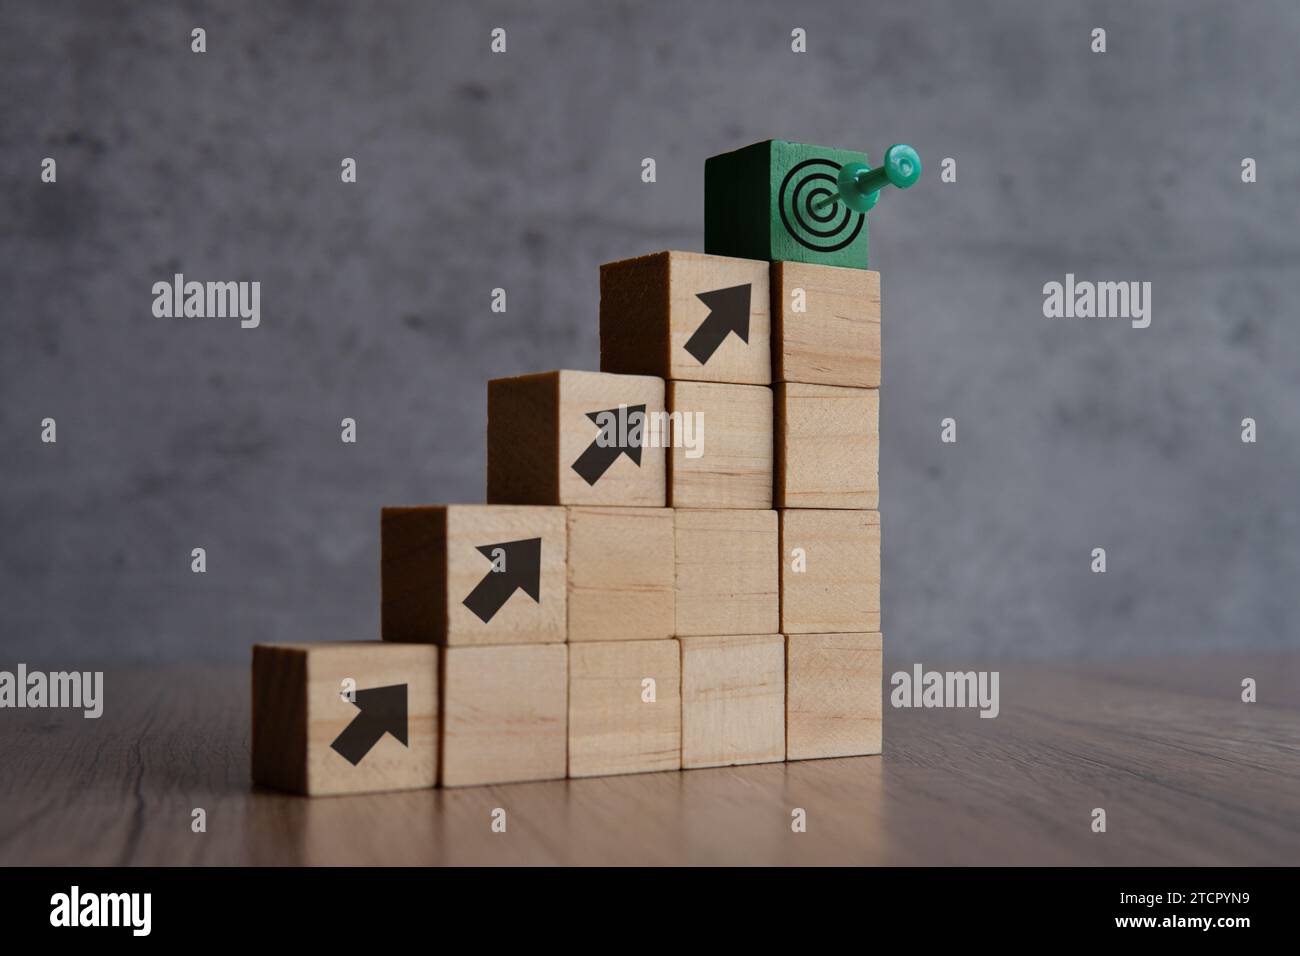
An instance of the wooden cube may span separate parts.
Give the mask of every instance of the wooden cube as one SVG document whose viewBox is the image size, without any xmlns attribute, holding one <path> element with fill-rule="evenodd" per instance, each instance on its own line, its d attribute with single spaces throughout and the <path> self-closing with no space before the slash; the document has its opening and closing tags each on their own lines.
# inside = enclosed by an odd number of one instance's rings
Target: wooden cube
<svg viewBox="0 0 1300 956">
<path fill-rule="evenodd" d="M 569 646 L 569 777 L 582 777 L 679 769 L 681 728 L 680 662 L 678 642 L 671 640 L 623 641 L 576 644 Z"/>
<path fill-rule="evenodd" d="M 384 508 L 381 515 L 381 629 L 384 640 L 459 645 L 563 642 L 566 638 L 566 517 L 563 507 L 453 505 Z"/>
<path fill-rule="evenodd" d="M 566 775 L 567 728 L 567 644 L 464 647 L 441 648 L 443 700 L 440 781 L 446 787 L 560 778 Z"/>
<path fill-rule="evenodd" d="M 772 309 L 772 360 L 774 381 L 875 388 L 881 384 L 881 334 L 880 279 L 878 272 L 795 262 L 774 262 L 771 266 Z"/>
<path fill-rule="evenodd" d="M 438 733 L 438 671 L 436 647 L 373 642 L 354 642 L 254 645 L 252 671 L 252 775 L 255 783 L 311 795 L 323 795 L 433 787 L 436 781 Z"/>
<path fill-rule="evenodd" d="M 863 269 L 868 267 L 868 218 L 865 213 L 852 210 L 835 198 L 838 191 L 837 177 L 844 164 L 852 163 L 872 164 L 866 153 L 771 139 L 705 160 L 705 249 L 706 253 L 775 261 L 798 261 Z"/>
<path fill-rule="evenodd" d="M 785 645 L 781 634 L 753 636 L 693 637 L 681 638 L 682 716 L 682 768 L 693 768 L 782 761 L 785 755 Z"/>
<path fill-rule="evenodd" d="M 684 510 L 676 510 L 676 635 L 714 635 L 775 633 L 779 626 L 779 550 L 777 520 L 775 511 L 744 510 Z"/>
<path fill-rule="evenodd" d="M 787 636 L 786 680 L 787 759 L 793 760 L 881 753 L 882 747 L 882 636 L 878 633 L 858 634 L 804 634 Z"/>
<path fill-rule="evenodd" d="M 811 508 L 873 510 L 878 509 L 879 390 L 792 383 L 774 385 L 776 428 L 775 465 L 775 501 L 777 508 Z"/>
<path fill-rule="evenodd" d="M 660 426 L 665 416 L 665 388 L 662 378 L 564 370 L 489 381 L 488 393 L 487 496 L 490 503 L 569 505 L 595 504 L 660 507 L 666 505 L 666 428 L 657 428 L 658 441 L 651 441 L 651 426 Z"/>
<path fill-rule="evenodd" d="M 881 625 L 880 580 L 881 558 L 880 512 L 866 511 L 793 509 L 780 511 L 781 562 L 781 631 L 786 634 L 880 631 Z"/>
<path fill-rule="evenodd" d="M 609 641 L 640 641 L 671 638 L 675 632 L 675 529 L 673 511 L 666 509 L 601 507 L 573 507 L 568 509 L 568 642 Z"/>
<path fill-rule="evenodd" d="M 771 383 L 769 274 L 767 262 L 674 251 L 667 251 L 602 265 L 600 272 L 601 371 L 658 376 L 667 379 L 766 385 Z"/>
<path fill-rule="evenodd" d="M 669 505 L 678 508 L 725 508 L 770 509 L 773 498 L 773 395 L 770 387 L 675 381 L 668 383 L 668 403 L 674 436 L 669 454 Z"/>
</svg>

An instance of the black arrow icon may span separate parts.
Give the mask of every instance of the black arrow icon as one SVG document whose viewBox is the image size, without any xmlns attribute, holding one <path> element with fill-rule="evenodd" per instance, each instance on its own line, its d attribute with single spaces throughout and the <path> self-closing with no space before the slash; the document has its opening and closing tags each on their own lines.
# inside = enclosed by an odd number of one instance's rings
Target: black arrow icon
<svg viewBox="0 0 1300 956">
<path fill-rule="evenodd" d="M 408 746 L 407 707 L 407 684 L 400 684 L 355 691 L 355 702 L 360 712 L 331 744 L 330 747 L 356 767 L 386 733 L 392 734 L 403 746 Z"/>
<path fill-rule="evenodd" d="M 489 622 L 517 589 L 522 589 L 540 605 L 541 537 L 476 547 L 478 551 L 494 563 L 494 567 L 481 580 L 462 603 L 485 623 Z M 503 569 L 497 570 L 495 566 L 498 557 L 503 558 Z"/>
<path fill-rule="evenodd" d="M 642 448 L 640 444 L 625 446 L 616 443 L 601 445 L 599 436 L 583 452 L 571 467 L 592 487 L 621 454 L 626 454 L 639 468 L 641 463 L 641 454 Z M 587 413 L 587 417 L 599 426 L 602 420 L 609 421 L 609 416 L 618 416 L 623 409 L 611 409 Z M 630 422 L 635 413 L 643 424 L 647 405 L 643 405 L 625 406 L 627 416 L 626 421 Z"/>
<path fill-rule="evenodd" d="M 751 285 L 745 284 L 698 294 L 696 297 L 710 309 L 709 314 L 687 341 L 684 347 L 700 364 L 706 364 L 729 333 L 735 333 L 743 342 L 748 343 L 750 311 Z"/>
</svg>

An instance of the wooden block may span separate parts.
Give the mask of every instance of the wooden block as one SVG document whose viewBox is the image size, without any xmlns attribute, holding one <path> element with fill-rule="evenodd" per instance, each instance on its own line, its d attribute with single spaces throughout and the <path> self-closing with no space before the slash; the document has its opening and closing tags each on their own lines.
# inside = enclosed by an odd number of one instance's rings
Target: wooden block
<svg viewBox="0 0 1300 956">
<path fill-rule="evenodd" d="M 874 388 L 881 384 L 881 337 L 880 276 L 874 271 L 792 262 L 771 263 L 773 381 Z"/>
<path fill-rule="evenodd" d="M 666 505 L 665 416 L 665 390 L 662 378 L 564 370 L 489 381 L 488 393 L 487 496 L 490 503 L 570 505 L 598 504 L 661 507 Z M 659 427 L 660 442 L 650 441 L 651 418 Z"/>
<path fill-rule="evenodd" d="M 682 688 L 682 767 L 691 768 L 783 761 L 785 754 L 785 701 L 784 638 L 778 634 L 757 636 L 689 637 L 680 639 Z"/>
<path fill-rule="evenodd" d="M 381 631 L 385 641 L 426 642 L 455 645 L 563 642 L 566 638 L 566 517 L 563 507 L 452 505 L 444 506 L 383 508 L 381 519 Z"/>
<path fill-rule="evenodd" d="M 654 375 L 667 379 L 766 385 L 771 383 L 769 274 L 767 262 L 676 251 L 667 251 L 602 265 L 600 272 L 601 371 L 630 374 Z"/>
<path fill-rule="evenodd" d="M 677 636 L 776 633 L 779 625 L 779 545 L 776 513 L 772 511 L 728 510 L 684 510 L 676 510 L 676 632 Z"/>
<path fill-rule="evenodd" d="M 777 508 L 824 508 L 870 510 L 878 509 L 879 390 L 785 383 L 774 386 L 776 429 L 775 462 L 775 501 Z"/>
<path fill-rule="evenodd" d="M 446 787 L 560 778 L 566 774 L 567 726 L 567 644 L 441 648 L 443 694 L 440 781 Z"/>
<path fill-rule="evenodd" d="M 569 777 L 582 777 L 679 769 L 681 732 L 680 653 L 677 641 L 671 640 L 623 641 L 576 644 L 569 647 Z"/>
<path fill-rule="evenodd" d="M 780 511 L 781 561 L 781 632 L 788 634 L 807 634 L 880 631 L 881 624 L 880 595 L 881 543 L 880 514 L 874 511 L 817 510 L 792 509 Z"/>
<path fill-rule="evenodd" d="M 787 758 L 791 760 L 881 753 L 882 747 L 882 636 L 878 633 L 857 634 L 804 634 L 787 636 Z"/>
<path fill-rule="evenodd" d="M 682 441 L 674 437 L 669 455 L 669 505 L 679 508 L 724 508 L 771 509 L 773 497 L 773 395 L 770 387 L 675 381 L 668 383 L 668 403 L 674 435 L 682 434 Z"/>
<path fill-rule="evenodd" d="M 595 507 L 573 507 L 568 509 L 568 638 L 569 642 L 654 640 L 672 637 L 675 632 L 675 586 L 674 515 L 670 509 Z"/>
<path fill-rule="evenodd" d="M 862 269 L 868 268 L 868 217 L 833 198 L 838 191 L 837 177 L 842 167 L 849 163 L 872 164 L 866 153 L 771 139 L 705 160 L 705 253 L 774 261 L 798 261 Z"/>
<path fill-rule="evenodd" d="M 377 641 L 302 644 L 254 645 L 252 672 L 252 773 L 255 783 L 311 795 L 322 795 L 434 787 L 437 761 L 438 667 L 435 647 L 385 644 Z"/>
</svg>

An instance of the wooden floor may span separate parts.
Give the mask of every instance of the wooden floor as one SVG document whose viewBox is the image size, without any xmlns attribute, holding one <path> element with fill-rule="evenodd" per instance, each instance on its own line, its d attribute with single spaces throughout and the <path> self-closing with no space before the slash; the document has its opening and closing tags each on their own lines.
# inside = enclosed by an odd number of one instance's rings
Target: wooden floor
<svg viewBox="0 0 1300 956">
<path fill-rule="evenodd" d="M 0 864 L 1147 864 L 1300 864 L 1300 657 L 1081 666 L 1023 666 L 1001 670 L 1001 715 L 981 720 L 974 711 L 886 710 L 886 754 L 873 757 L 468 789 L 313 799 L 253 790 L 249 783 L 247 668 L 107 671 L 105 714 L 98 722 L 58 711 L 0 711 Z M 1259 703 L 1240 702 L 1240 680 L 1247 675 L 1259 681 Z M 1090 831 L 1092 808 L 1106 808 L 1107 833 Z M 191 810 L 207 810 L 207 833 L 191 833 Z M 792 808 L 807 810 L 807 833 L 791 832 Z M 507 810 L 507 833 L 490 832 L 491 812 Z"/>
</svg>

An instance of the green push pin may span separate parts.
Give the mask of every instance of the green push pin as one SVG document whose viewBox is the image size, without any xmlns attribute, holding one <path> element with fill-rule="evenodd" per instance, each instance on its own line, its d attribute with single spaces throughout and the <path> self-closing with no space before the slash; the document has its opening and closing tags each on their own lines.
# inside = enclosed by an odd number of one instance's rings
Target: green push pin
<svg viewBox="0 0 1300 956">
<path fill-rule="evenodd" d="M 910 145 L 895 144 L 886 151 L 882 165 L 873 169 L 862 163 L 853 162 L 844 164 L 837 177 L 838 192 L 817 202 L 813 208 L 819 210 L 841 200 L 852 211 L 865 213 L 877 203 L 881 190 L 890 184 L 902 190 L 911 187 L 918 179 L 923 168 L 917 153 Z"/>
</svg>

